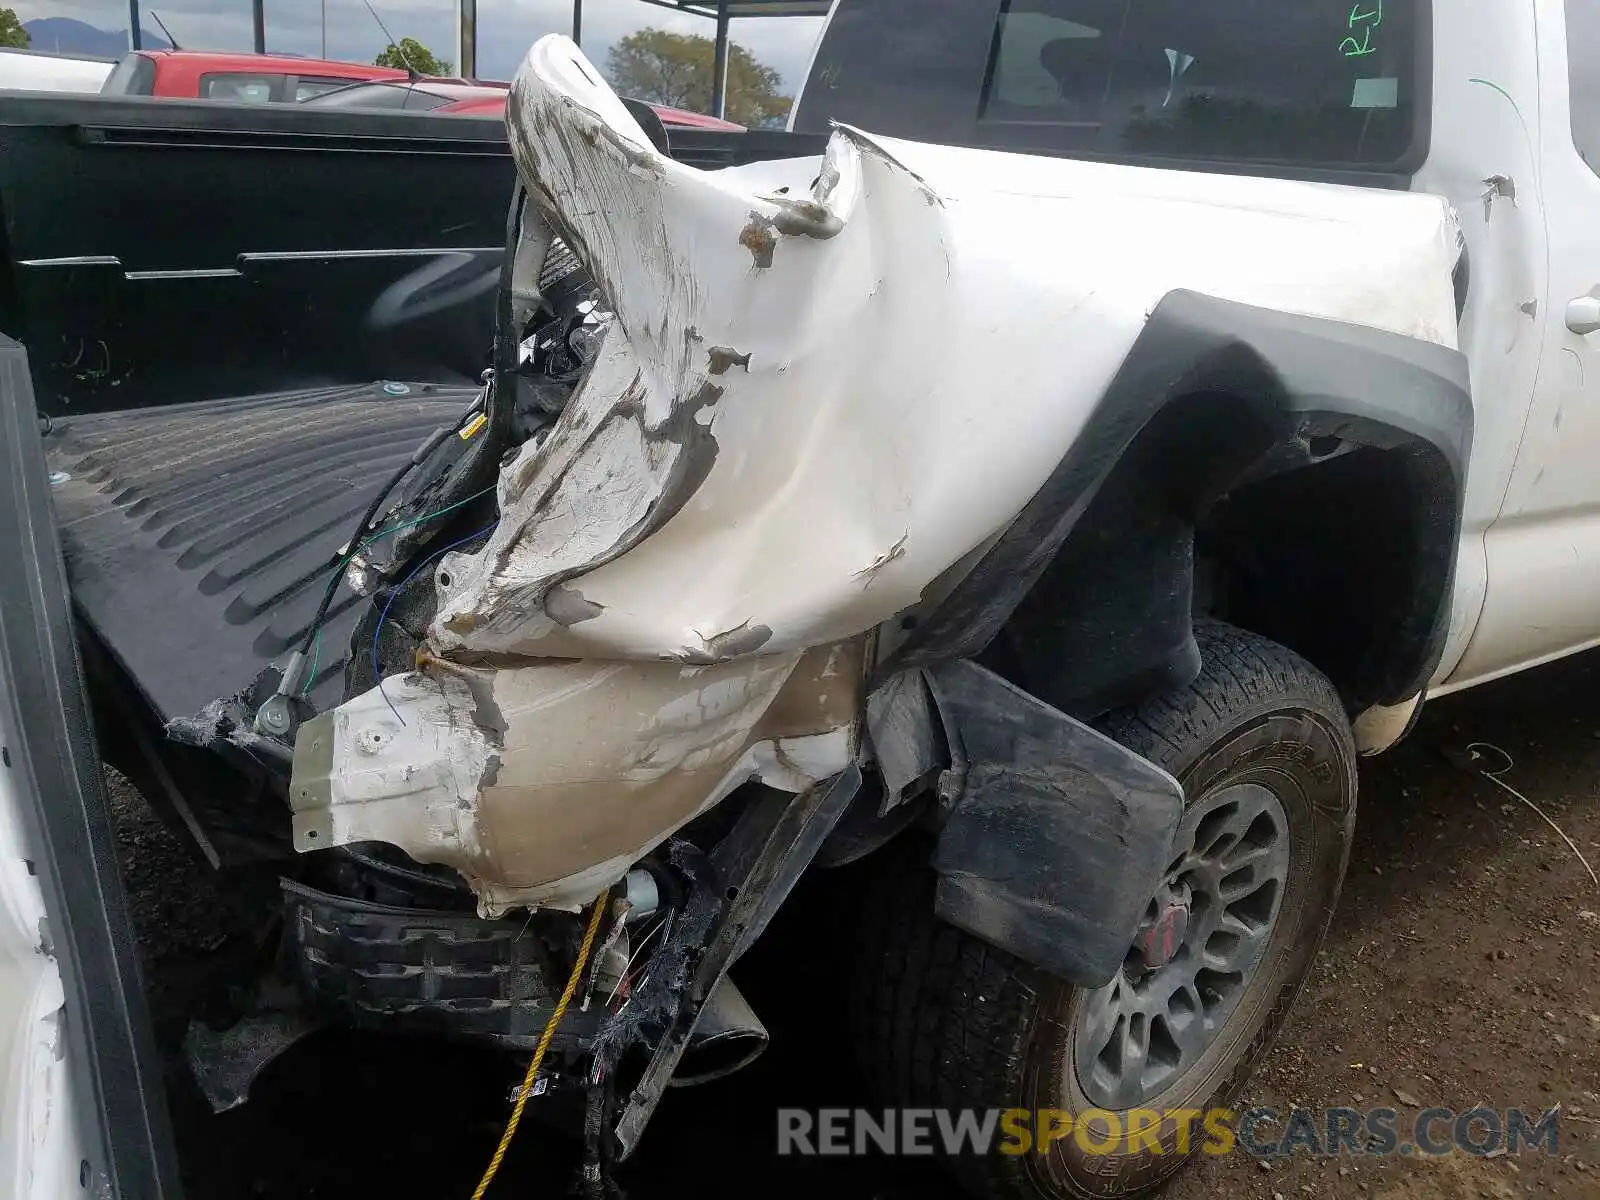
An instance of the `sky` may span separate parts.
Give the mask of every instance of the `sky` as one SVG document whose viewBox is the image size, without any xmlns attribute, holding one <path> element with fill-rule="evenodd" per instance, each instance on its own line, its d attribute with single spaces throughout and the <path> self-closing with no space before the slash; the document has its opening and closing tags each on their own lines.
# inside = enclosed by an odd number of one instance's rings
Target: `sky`
<svg viewBox="0 0 1600 1200">
<path fill-rule="evenodd" d="M 265 0 L 267 49 L 321 57 L 325 11 L 327 57 L 368 63 L 388 43 L 362 0 Z M 509 80 L 528 47 L 544 33 L 571 31 L 571 0 L 478 0 L 478 76 Z M 160 32 L 150 12 L 158 14 L 183 48 L 251 50 L 250 0 L 140 0 L 143 27 L 154 33 Z M 715 25 L 709 19 L 673 12 L 635 0 L 584 0 L 582 46 L 588 56 L 603 67 L 606 48 L 619 38 L 646 26 L 711 36 Z M 822 18 L 737 18 L 732 24 L 733 38 L 782 75 L 789 92 L 802 80 Z M 454 7 L 450 0 L 370 0 L 395 38 L 415 37 L 443 58 L 454 58 Z M 25 21 L 43 17 L 71 17 L 107 31 L 128 28 L 127 0 L 4 0 Z"/>
</svg>

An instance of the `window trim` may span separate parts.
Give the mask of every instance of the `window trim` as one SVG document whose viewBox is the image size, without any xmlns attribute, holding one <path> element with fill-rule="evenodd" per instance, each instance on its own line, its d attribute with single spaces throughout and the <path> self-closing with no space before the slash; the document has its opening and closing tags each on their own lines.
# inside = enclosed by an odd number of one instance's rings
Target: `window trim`
<svg viewBox="0 0 1600 1200">
<path fill-rule="evenodd" d="M 1597 127 L 1581 141 L 1576 99 L 1578 91 L 1579 59 L 1574 55 L 1572 32 L 1575 14 L 1584 0 L 1565 0 L 1563 7 L 1562 45 L 1567 59 L 1567 88 L 1568 130 L 1574 150 L 1580 161 L 1595 175 L 1600 176 L 1600 109 L 1595 112 Z M 1596 78 L 1600 80 L 1600 63 L 1595 69 Z M 1584 140 L 1592 141 L 1593 145 L 1586 150 Z M 1595 161 L 1590 160 L 1589 153 L 1595 153 Z"/>
</svg>

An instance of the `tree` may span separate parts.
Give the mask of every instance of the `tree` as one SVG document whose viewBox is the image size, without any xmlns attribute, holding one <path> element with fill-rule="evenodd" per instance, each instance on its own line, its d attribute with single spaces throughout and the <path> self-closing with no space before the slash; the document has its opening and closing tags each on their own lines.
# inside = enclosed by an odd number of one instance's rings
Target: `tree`
<svg viewBox="0 0 1600 1200">
<path fill-rule="evenodd" d="M 7 8 L 0 8 L 0 47 L 26 49 L 30 46 L 31 40 L 29 33 L 21 24 L 14 10 Z"/>
<path fill-rule="evenodd" d="M 398 46 L 392 42 L 374 60 L 375 65 L 413 71 L 426 76 L 450 76 L 453 72 L 453 63 L 436 58 L 428 48 L 414 38 L 402 37 Z"/>
<path fill-rule="evenodd" d="M 648 26 L 619 40 L 608 51 L 606 74 L 619 93 L 638 100 L 702 112 L 710 112 L 714 61 L 714 42 L 710 37 L 679 34 Z M 725 118 L 752 128 L 775 124 L 787 115 L 793 98 L 778 93 L 783 80 L 777 71 L 761 63 L 740 44 L 729 42 Z"/>
</svg>

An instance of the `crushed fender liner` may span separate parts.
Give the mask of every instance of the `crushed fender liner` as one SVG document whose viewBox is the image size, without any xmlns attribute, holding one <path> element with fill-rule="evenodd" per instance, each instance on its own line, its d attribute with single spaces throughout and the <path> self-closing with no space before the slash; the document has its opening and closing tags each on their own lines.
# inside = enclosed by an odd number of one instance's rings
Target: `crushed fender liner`
<svg viewBox="0 0 1600 1200">
<path fill-rule="evenodd" d="M 1123 167 L 901 142 L 837 126 L 822 155 L 703 172 L 664 157 L 569 39 L 551 35 L 534 45 L 511 87 L 508 138 L 528 199 L 516 269 L 534 271 L 551 234 L 574 253 L 613 312 L 591 365 L 551 429 L 513 449 L 498 473 L 498 523 L 479 549 L 445 554 L 431 574 L 437 605 L 414 669 L 306 724 L 296 744 L 292 798 L 297 849 L 381 840 L 465 875 L 487 916 L 527 903 L 574 909 L 676 829 L 750 778 L 801 793 L 856 760 L 869 634 L 889 651 L 1030 509 L 1109 397 L 1106 393 L 1162 299 L 1179 289 L 1454 348 L 1455 215 L 1437 198 Z M 537 280 L 514 278 L 511 294 L 529 294 Z M 1123 419 L 1130 437 L 1143 417 L 1135 407 Z M 1104 457 L 1127 440 L 1096 441 Z"/>
<path fill-rule="evenodd" d="M 1164 872 L 1183 805 L 1183 788 L 1170 774 L 1112 740 L 1035 699 L 979 665 L 959 660 L 926 671 L 946 729 L 959 795 L 941 831 L 932 863 L 939 876 L 935 906 L 941 918 L 1070 982 L 1091 988 L 1107 983 L 1120 968 Z"/>
</svg>

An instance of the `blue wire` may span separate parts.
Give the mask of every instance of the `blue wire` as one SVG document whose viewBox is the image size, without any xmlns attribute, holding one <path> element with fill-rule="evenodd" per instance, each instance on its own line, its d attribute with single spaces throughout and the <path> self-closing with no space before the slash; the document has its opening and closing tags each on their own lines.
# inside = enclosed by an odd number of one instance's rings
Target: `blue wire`
<svg viewBox="0 0 1600 1200">
<path fill-rule="evenodd" d="M 460 508 L 474 500 L 495 490 L 497 485 L 490 485 L 450 505 L 424 514 L 416 518 L 377 530 L 348 553 L 340 556 L 327 585 L 325 599 L 332 596 L 344 576 L 346 570 L 355 557 L 384 537 L 415 526 Z M 309 698 L 315 682 L 320 654 L 322 629 L 319 624 L 314 640 L 310 675 L 300 694 L 302 698 Z"/>
<path fill-rule="evenodd" d="M 483 529 L 445 546 L 421 561 L 391 592 L 383 607 L 373 635 L 371 646 L 371 662 L 378 689 L 392 712 L 404 727 L 406 723 L 384 691 L 379 652 L 379 637 L 395 599 L 416 576 L 433 561 L 449 551 L 490 533 L 499 524 L 497 520 Z"/>
</svg>

